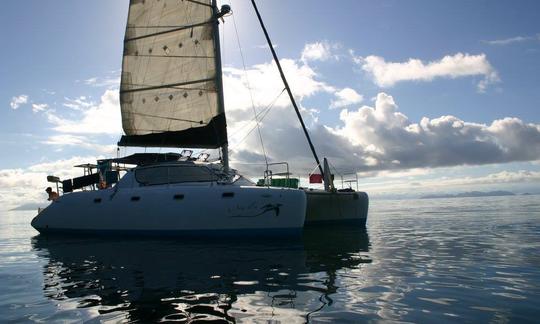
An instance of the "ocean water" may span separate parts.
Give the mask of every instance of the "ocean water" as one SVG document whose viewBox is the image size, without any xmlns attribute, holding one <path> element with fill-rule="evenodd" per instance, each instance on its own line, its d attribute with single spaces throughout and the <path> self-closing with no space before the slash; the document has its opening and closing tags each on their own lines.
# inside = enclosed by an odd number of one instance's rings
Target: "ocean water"
<svg viewBox="0 0 540 324">
<path fill-rule="evenodd" d="M 29 225 L 34 212 L 4 212 L 0 214 L 0 322 L 108 322 L 129 321 L 146 323 L 159 321 L 192 322 L 351 323 L 370 321 L 399 322 L 538 322 L 540 315 L 540 196 L 535 196 L 416 200 L 375 200 L 371 202 L 367 229 L 347 228 L 319 228 L 306 230 L 303 238 L 295 240 L 231 241 L 216 239 L 200 241 L 141 239 L 48 238 L 39 236 Z"/>
</svg>

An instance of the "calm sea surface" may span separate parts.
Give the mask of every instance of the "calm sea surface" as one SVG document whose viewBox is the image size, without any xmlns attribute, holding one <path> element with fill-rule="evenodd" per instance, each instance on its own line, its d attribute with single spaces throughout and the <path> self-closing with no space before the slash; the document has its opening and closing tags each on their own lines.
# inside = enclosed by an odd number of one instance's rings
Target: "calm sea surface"
<svg viewBox="0 0 540 324">
<path fill-rule="evenodd" d="M 82 322 L 132 321 L 147 322 L 165 321 L 266 322 L 274 323 L 394 321 L 417 322 L 538 322 L 540 317 L 540 196 L 505 197 L 390 201 L 386 200 L 372 201 L 367 229 L 309 229 L 300 240 L 271 240 L 252 242 L 233 242 L 216 239 L 201 241 L 112 239 L 54 239 L 41 237 L 28 225 L 35 212 L 5 212 L 0 214 L 0 322 L 42 321 Z"/>
</svg>

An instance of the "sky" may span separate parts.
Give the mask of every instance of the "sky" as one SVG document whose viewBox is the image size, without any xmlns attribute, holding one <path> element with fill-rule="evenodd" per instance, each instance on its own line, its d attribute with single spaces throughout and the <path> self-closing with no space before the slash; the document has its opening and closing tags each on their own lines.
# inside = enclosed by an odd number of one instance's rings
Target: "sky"
<svg viewBox="0 0 540 324">
<path fill-rule="evenodd" d="M 359 189 L 367 191 L 372 197 L 403 197 L 436 192 L 458 192 L 474 190 L 511 190 L 519 193 L 540 191 L 540 3 L 536 1 L 371 1 L 259 0 L 258 5 L 319 154 L 328 157 L 336 173 L 349 177 L 359 176 Z M 128 5 L 127 0 L 61 1 L 22 0 L 6 2 L 0 14 L 0 37 L 4 45 L 0 55 L 0 142 L 3 152 L 0 161 L 0 203 L 5 207 L 44 200 L 45 175 L 76 176 L 81 171 L 71 168 L 76 163 L 145 150 L 132 148 L 117 150 L 116 144 L 122 132 L 118 96 L 123 41 Z M 273 162 L 288 161 L 296 175 L 304 179 L 315 165 L 278 75 L 249 0 L 224 0 L 234 11 L 221 25 L 224 91 L 233 166 L 252 177 L 262 174 L 263 150 L 254 127 L 252 101 L 258 113 L 271 106 L 260 123 L 266 156 Z"/>
</svg>

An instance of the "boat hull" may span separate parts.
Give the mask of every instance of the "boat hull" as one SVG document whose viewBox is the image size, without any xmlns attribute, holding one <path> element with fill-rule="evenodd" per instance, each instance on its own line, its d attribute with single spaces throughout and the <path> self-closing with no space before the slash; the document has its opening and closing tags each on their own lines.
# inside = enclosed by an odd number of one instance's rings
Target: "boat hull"
<svg viewBox="0 0 540 324">
<path fill-rule="evenodd" d="M 42 234 L 74 234 L 184 236 L 215 235 L 238 236 L 287 235 L 301 232 L 305 220 L 306 198 L 304 191 L 298 190 L 221 185 L 207 186 L 183 186 L 145 187 L 115 190 L 111 189 L 71 193 L 63 196 L 39 213 L 32 221 L 32 226 Z"/>
<path fill-rule="evenodd" d="M 364 192 L 329 192 L 321 190 L 306 190 L 307 202 L 307 206 L 305 224 L 306 226 L 315 225 L 338 224 L 348 224 L 365 227 L 367 219 L 369 200 L 368 195 Z"/>
</svg>

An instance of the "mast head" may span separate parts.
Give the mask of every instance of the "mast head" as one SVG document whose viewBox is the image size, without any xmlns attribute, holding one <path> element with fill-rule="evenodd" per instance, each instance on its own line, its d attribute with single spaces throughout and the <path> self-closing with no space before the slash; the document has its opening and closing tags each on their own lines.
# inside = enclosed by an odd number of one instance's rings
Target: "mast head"
<svg viewBox="0 0 540 324">
<path fill-rule="evenodd" d="M 228 14 L 231 13 L 231 7 L 229 5 L 225 4 L 223 4 L 219 12 L 216 14 L 216 18 L 218 19 L 223 17 Z"/>
</svg>

